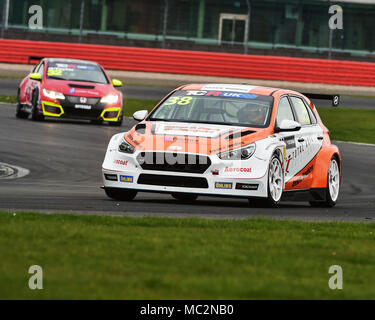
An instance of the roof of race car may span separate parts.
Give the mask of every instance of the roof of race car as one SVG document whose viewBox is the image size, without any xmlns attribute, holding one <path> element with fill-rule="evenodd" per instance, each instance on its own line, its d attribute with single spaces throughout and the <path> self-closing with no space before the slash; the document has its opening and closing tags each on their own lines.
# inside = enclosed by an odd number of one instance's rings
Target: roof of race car
<svg viewBox="0 0 375 320">
<path fill-rule="evenodd" d="M 69 63 L 73 64 L 81 63 L 93 65 L 98 65 L 98 63 L 91 61 L 76 59 L 58 58 L 45 58 L 50 62 L 54 62 Z"/>
<path fill-rule="evenodd" d="M 248 84 L 227 84 L 214 83 L 210 84 L 191 84 L 185 85 L 180 87 L 179 90 L 198 90 L 227 91 L 234 92 L 249 93 L 263 95 L 271 95 L 275 92 L 281 90 L 285 91 L 292 92 L 291 90 L 286 90 L 284 89 L 267 87 L 250 85 Z"/>
</svg>

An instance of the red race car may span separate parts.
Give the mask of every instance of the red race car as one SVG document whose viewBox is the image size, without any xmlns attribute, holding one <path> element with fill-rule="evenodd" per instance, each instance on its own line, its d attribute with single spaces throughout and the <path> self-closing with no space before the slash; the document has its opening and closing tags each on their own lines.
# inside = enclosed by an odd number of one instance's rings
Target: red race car
<svg viewBox="0 0 375 320">
<path fill-rule="evenodd" d="M 100 124 L 105 121 L 112 125 L 121 125 L 123 118 L 122 93 L 113 87 L 123 86 L 121 81 L 115 79 L 111 80 L 109 76 L 99 64 L 91 61 L 56 58 L 44 58 L 36 65 L 28 76 L 22 80 L 18 90 L 18 100 L 16 114 L 17 118 L 27 118 L 31 114 L 31 119 L 36 121 L 42 120 L 46 117 L 62 118 L 83 119 L 90 120 L 94 123 Z"/>
</svg>

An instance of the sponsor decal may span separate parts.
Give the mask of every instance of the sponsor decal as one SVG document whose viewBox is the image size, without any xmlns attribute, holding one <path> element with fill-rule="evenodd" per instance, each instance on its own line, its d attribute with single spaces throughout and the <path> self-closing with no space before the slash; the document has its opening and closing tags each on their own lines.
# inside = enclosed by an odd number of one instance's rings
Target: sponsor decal
<svg viewBox="0 0 375 320">
<path fill-rule="evenodd" d="M 174 150 L 180 150 L 183 148 L 180 146 L 171 146 L 167 149 Z"/>
<path fill-rule="evenodd" d="M 294 147 L 296 147 L 295 140 L 295 136 L 289 136 L 284 138 L 284 141 L 286 145 L 286 149 L 296 148 Z"/>
<path fill-rule="evenodd" d="M 126 137 L 133 142 L 136 146 L 140 147 L 142 145 L 137 141 L 136 141 L 130 133 L 126 136 Z"/>
<path fill-rule="evenodd" d="M 77 70 L 78 69 L 89 70 L 95 70 L 95 66 L 81 65 L 76 65 Z"/>
<path fill-rule="evenodd" d="M 69 94 L 73 94 L 75 92 L 75 88 L 71 88 L 70 90 L 69 88 Z"/>
<path fill-rule="evenodd" d="M 301 183 L 313 170 L 313 166 L 309 167 L 306 171 L 305 170 L 299 178 L 298 176 L 294 182 L 293 180 L 292 187 L 294 187 Z"/>
<path fill-rule="evenodd" d="M 113 181 L 117 181 L 117 174 L 104 174 L 106 180 Z"/>
<path fill-rule="evenodd" d="M 203 132 L 205 133 L 218 132 L 222 129 L 216 128 L 199 127 L 193 126 L 185 126 L 187 127 L 181 126 L 176 126 L 168 125 L 163 128 L 166 131 L 171 131 L 176 130 L 180 131 L 193 132 Z"/>
<path fill-rule="evenodd" d="M 225 167 L 224 173 L 225 172 L 252 172 L 252 168 L 237 168 Z"/>
<path fill-rule="evenodd" d="M 232 183 L 226 182 L 215 182 L 215 189 L 232 189 L 233 185 Z"/>
<path fill-rule="evenodd" d="M 211 149 L 210 152 L 211 153 L 221 152 L 224 151 L 233 149 L 238 146 L 239 147 L 245 143 L 245 141 L 240 141 L 242 142 L 238 142 L 223 146 L 215 149 Z"/>
<path fill-rule="evenodd" d="M 79 98 L 81 103 L 87 103 L 87 98 L 85 97 L 81 97 Z"/>
<path fill-rule="evenodd" d="M 257 184 L 248 184 L 240 183 L 236 183 L 236 189 L 251 190 L 258 190 L 259 185 Z"/>
<path fill-rule="evenodd" d="M 127 166 L 128 165 L 128 161 L 126 160 L 114 160 L 114 164 L 122 165 Z"/>
<path fill-rule="evenodd" d="M 236 85 L 227 85 L 229 84 L 221 85 L 210 84 L 203 87 L 202 86 L 202 90 L 224 91 L 242 92 L 247 93 L 251 90 L 255 88 L 256 88 L 256 86 L 252 86 L 240 87 Z"/>
<path fill-rule="evenodd" d="M 231 98 L 250 99 L 255 99 L 259 96 L 258 95 L 246 93 L 233 92 L 223 91 L 208 91 L 198 90 L 200 91 L 194 90 L 190 90 L 192 91 L 186 91 L 186 96 L 207 96 L 222 97 Z"/>
<path fill-rule="evenodd" d="M 133 176 L 130 176 L 120 175 L 120 182 L 125 182 L 132 183 L 133 181 Z"/>
<path fill-rule="evenodd" d="M 286 168 L 285 169 L 286 173 L 289 173 L 289 169 L 290 163 L 292 159 L 292 158 L 290 155 L 287 160 L 286 158 Z"/>
<path fill-rule="evenodd" d="M 75 107 L 77 109 L 91 110 L 91 105 L 84 105 L 76 104 Z"/>
<path fill-rule="evenodd" d="M 85 95 L 94 95 L 98 96 L 99 94 L 99 92 L 90 90 L 85 90 L 77 89 L 76 92 L 76 94 Z"/>
</svg>

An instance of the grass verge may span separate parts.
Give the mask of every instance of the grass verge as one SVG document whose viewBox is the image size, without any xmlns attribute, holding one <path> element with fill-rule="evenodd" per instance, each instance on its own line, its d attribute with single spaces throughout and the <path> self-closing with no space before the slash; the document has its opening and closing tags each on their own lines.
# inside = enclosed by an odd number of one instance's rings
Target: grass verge
<svg viewBox="0 0 375 320">
<path fill-rule="evenodd" d="M 125 116 L 130 117 L 134 114 L 133 113 L 139 110 L 147 110 L 149 111 L 153 109 L 160 100 L 147 100 L 131 98 L 127 98 L 124 100 L 124 104 Z"/>
<path fill-rule="evenodd" d="M 326 127 L 330 130 L 331 140 L 351 141 L 375 144 L 375 110 L 366 109 L 326 108 L 321 108 L 318 110 L 321 118 Z"/>
<path fill-rule="evenodd" d="M 0 95 L 0 102 L 6 103 L 13 104 L 17 103 L 17 96 L 15 95 Z"/>
<path fill-rule="evenodd" d="M 374 246 L 375 224 L 301 222 L 268 220 L 264 219 L 232 221 L 228 220 L 141 218 L 25 213 L 0 212 L 0 299 L 292 299 L 375 299 Z M 28 268 L 35 264 L 43 267 L 43 290 L 29 290 L 28 285 Z M 343 269 L 343 290 L 331 290 L 328 286 L 328 268 L 332 265 L 340 265 Z"/>
</svg>

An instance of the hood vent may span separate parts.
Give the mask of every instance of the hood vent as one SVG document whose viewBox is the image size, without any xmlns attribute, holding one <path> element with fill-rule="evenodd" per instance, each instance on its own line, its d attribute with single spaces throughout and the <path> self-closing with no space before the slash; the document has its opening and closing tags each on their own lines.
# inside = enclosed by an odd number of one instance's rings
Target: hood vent
<svg viewBox="0 0 375 320">
<path fill-rule="evenodd" d="M 251 134 L 257 131 L 247 130 L 245 131 L 236 132 L 231 134 L 230 134 L 225 138 L 228 140 L 230 140 L 246 136 L 247 135 Z"/>
<path fill-rule="evenodd" d="M 90 89 L 95 89 L 95 86 L 93 85 L 87 85 L 75 84 L 71 84 L 71 83 L 67 85 L 70 87 L 75 88 Z"/>
<path fill-rule="evenodd" d="M 145 133 L 146 125 L 143 123 L 139 123 L 141 124 L 137 124 L 135 128 L 135 131 L 139 134 L 143 134 Z"/>
</svg>

